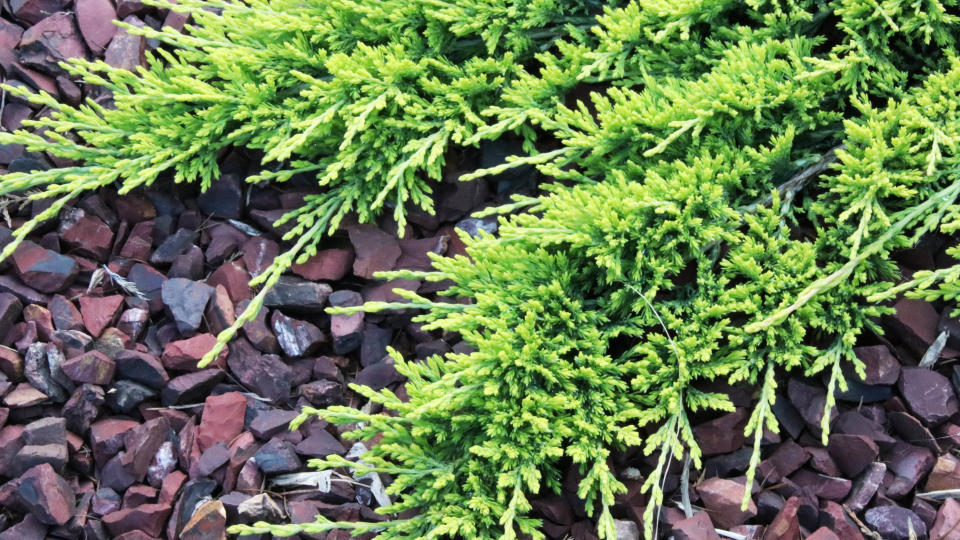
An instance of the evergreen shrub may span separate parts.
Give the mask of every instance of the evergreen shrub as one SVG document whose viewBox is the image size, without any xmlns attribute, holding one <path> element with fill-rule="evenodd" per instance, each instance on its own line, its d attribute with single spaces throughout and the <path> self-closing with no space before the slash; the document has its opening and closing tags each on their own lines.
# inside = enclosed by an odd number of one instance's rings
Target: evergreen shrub
<svg viewBox="0 0 960 540">
<path fill-rule="evenodd" d="M 330 312 L 419 308 L 426 327 L 459 333 L 475 352 L 412 361 L 393 354 L 409 397 L 355 385 L 353 390 L 387 410 L 383 415 L 343 406 L 303 410 L 293 426 L 316 416 L 354 428 L 347 436 L 377 443 L 357 460 L 331 455 L 310 465 L 389 475 L 393 503 L 380 509 L 387 521 L 237 525 L 232 532 L 287 535 L 343 529 L 384 538 L 543 538 L 529 499 L 558 492 L 570 462 L 582 473 L 578 491 L 604 540 L 616 538 L 611 507 L 625 488 L 611 466 L 611 453 L 638 447 L 655 459 L 643 483 L 649 498 L 643 534 L 652 538 L 667 467 L 686 453 L 701 465 L 690 415 L 734 409 L 715 383 L 755 385 L 758 393 L 745 430 L 754 446 L 746 483 L 752 485 L 764 429 L 778 430 L 772 410 L 779 375 L 788 370 L 826 377 L 829 391 L 821 434 L 827 438 L 834 391 L 845 387 L 844 364 L 864 375 L 852 346 L 892 309 L 884 301 L 900 293 L 953 301 L 960 293 L 960 265 L 901 279 L 891 254 L 932 231 L 960 230 L 960 61 L 955 54 L 960 18 L 956 0 L 749 0 L 637 0 L 613 3 L 485 0 L 370 0 L 324 2 L 187 0 L 169 8 L 194 12 L 197 23 L 184 34 L 136 30 L 173 45 L 137 74 L 77 61 L 69 69 L 113 90 L 117 108 L 61 106 L 43 94 L 29 97 L 58 110 L 50 119 L 32 123 L 46 132 L 0 134 L 0 142 L 14 142 L 78 161 L 74 167 L 2 177 L 0 193 L 42 187 L 41 196 L 61 197 L 44 219 L 81 191 L 118 182 L 128 191 L 172 169 L 176 180 L 210 184 L 220 149 L 238 145 L 263 151 L 265 172 L 252 180 L 283 181 L 298 173 L 316 174 L 320 190 L 288 216 L 296 243 L 259 282 L 266 287 L 351 211 L 368 221 L 389 204 L 402 224 L 404 203 L 429 208 L 430 181 L 438 178 L 446 149 L 512 134 L 521 137 L 527 154 L 469 178 L 530 164 L 555 181 L 537 195 L 488 211 L 502 214 L 498 234 L 464 239 L 469 257 L 434 257 L 434 270 L 383 275 L 453 283 L 443 294 L 470 302 L 445 302 L 398 290 L 410 303 L 374 303 Z"/>
</svg>

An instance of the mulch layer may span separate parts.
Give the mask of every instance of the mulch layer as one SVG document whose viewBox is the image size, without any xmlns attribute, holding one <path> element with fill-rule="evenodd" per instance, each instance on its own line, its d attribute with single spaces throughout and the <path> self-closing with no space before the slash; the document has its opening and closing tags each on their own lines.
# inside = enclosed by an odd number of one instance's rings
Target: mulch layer
<svg viewBox="0 0 960 540">
<path fill-rule="evenodd" d="M 389 218 L 368 226 L 347 222 L 307 263 L 295 266 L 267 298 L 266 308 L 207 370 L 195 364 L 254 296 L 247 281 L 264 270 L 284 247 L 273 221 L 311 193 L 309 178 L 276 188 L 244 183 L 254 161 L 239 152 L 223 157 L 223 175 L 206 194 L 167 185 L 122 196 L 110 190 L 84 197 L 33 234 L 0 269 L 0 539 L 220 539 L 234 523 L 312 521 L 318 513 L 334 520 L 377 520 L 387 477 L 352 477 L 349 470 L 321 476 L 305 466 L 308 459 L 336 454 L 356 457 L 366 449 L 320 419 L 289 432 L 287 425 L 301 406 L 365 405 L 346 385 L 355 382 L 404 394 L 403 382 L 385 351 L 390 345 L 409 358 L 470 350 L 456 335 L 425 331 L 405 313 L 329 317 L 324 308 L 399 299 L 391 290 L 399 286 L 430 296 L 445 284 L 374 280 L 373 272 L 394 269 L 429 269 L 428 253 L 464 254 L 457 230 L 497 232 L 495 221 L 469 218 L 470 211 L 503 201 L 508 193 L 531 188 L 536 177 L 524 169 L 491 181 L 456 182 L 459 172 L 497 163 L 514 147 L 495 142 L 478 151 L 450 155 L 448 179 L 436 191 L 437 216 L 413 212 L 401 238 Z M 960 320 L 950 316 L 954 306 L 902 298 L 883 322 L 887 337 L 868 337 L 855 352 L 868 368 L 866 381 L 852 381 L 832 414 L 828 445 L 822 445 L 820 421 L 826 396 L 825 381 L 783 374 L 775 410 L 781 433 L 767 433 L 750 506 L 740 507 L 751 449 L 743 436 L 754 388 L 712 386 L 730 394 L 738 408 L 733 413 L 696 418 L 696 434 L 705 455 L 704 469 L 692 472 L 684 461 L 673 462 L 663 487 L 669 501 L 659 513 L 658 534 L 679 540 L 740 539 L 960 539 L 960 460 L 953 453 L 960 445 L 960 370 L 952 364 L 960 355 Z M 56 62 L 78 55 L 129 68 L 144 64 L 143 53 L 158 44 L 119 30 L 108 22 L 116 17 L 134 25 L 183 27 L 187 17 L 150 8 L 134 0 L 7 0 L 0 24 L 0 65 L 6 82 L 44 90 L 71 104 L 89 98 L 108 103 L 110 94 L 74 81 Z M 575 493 L 579 475 L 571 466 L 561 494 L 537 499 L 533 506 L 549 539 L 593 540 L 596 528 Z M 612 458 L 628 490 L 613 509 L 621 539 L 636 539 L 647 499 L 639 491 L 652 460 L 633 450 Z M 903 274 L 950 264 L 943 250 L 955 241 L 935 236 L 900 254 Z M 9 198 L 1 204 L 0 246 L 6 245 L 13 229 L 46 208 L 46 202 Z M 0 146 L 0 168 L 25 172 L 64 164 L 14 146 Z M 0 122 L 7 131 L 50 112 L 4 94 Z M 347 539 L 347 533 L 334 532 L 314 538 Z"/>
</svg>

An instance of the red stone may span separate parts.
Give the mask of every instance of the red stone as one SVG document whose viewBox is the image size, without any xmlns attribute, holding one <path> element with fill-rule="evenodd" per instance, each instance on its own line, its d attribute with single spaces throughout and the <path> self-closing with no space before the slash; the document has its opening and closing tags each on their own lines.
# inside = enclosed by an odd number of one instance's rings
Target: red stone
<svg viewBox="0 0 960 540">
<path fill-rule="evenodd" d="M 220 284 L 226 289 L 231 300 L 236 304 L 243 300 L 249 300 L 253 296 L 249 286 L 250 275 L 240 265 L 235 262 L 227 262 L 222 265 L 207 278 L 206 283 L 211 286 L 215 287 Z"/>
<path fill-rule="evenodd" d="M 90 334 L 94 337 L 99 337 L 105 328 L 113 325 L 120 313 L 124 300 L 123 295 L 114 295 L 105 297 L 94 297 L 84 296 L 79 299 L 81 312 L 84 324 Z"/>
<path fill-rule="evenodd" d="M 136 223 L 131 230 L 120 252 L 120 256 L 143 261 L 148 261 L 152 250 L 152 242 L 154 227 L 154 221 L 149 220 Z"/>
<path fill-rule="evenodd" d="M 65 12 L 58 12 L 46 17 L 27 29 L 23 34 L 19 45 L 20 61 L 28 66 L 46 71 L 52 69 L 59 70 L 57 63 L 72 58 L 86 58 L 86 48 L 75 25 L 72 14 Z"/>
<path fill-rule="evenodd" d="M 123 439 L 126 452 L 121 455 L 121 462 L 128 473 L 133 476 L 136 481 L 142 481 L 146 474 L 147 470 L 157 451 L 166 439 L 170 426 L 168 420 L 164 417 L 159 417 L 140 425 L 124 433 Z"/>
<path fill-rule="evenodd" d="M 99 385 L 107 385 L 113 378 L 116 366 L 114 361 L 98 351 L 91 351 L 67 360 L 61 367 L 64 373 L 73 381 L 77 383 L 89 383 Z"/>
<path fill-rule="evenodd" d="M 352 249 L 333 248 L 319 251 L 302 264 L 296 264 L 291 268 L 294 273 L 308 280 L 317 281 L 321 280 L 332 281 L 340 280 L 348 274 L 355 260 L 355 256 Z"/>
<path fill-rule="evenodd" d="M 765 531 L 765 537 L 770 538 L 775 538 L 779 540 L 800 540 L 800 528 L 797 514 L 800 507 L 801 501 L 798 497 L 790 497 Z"/>
<path fill-rule="evenodd" d="M 187 475 L 178 470 L 174 470 L 164 478 L 159 492 L 158 499 L 158 504 L 168 504 L 172 505 L 175 501 L 178 493 L 187 479 Z"/>
<path fill-rule="evenodd" d="M 62 295 L 54 295 L 49 303 L 47 307 L 50 312 L 54 326 L 57 330 L 83 330 L 84 327 L 81 313 L 71 301 Z"/>
<path fill-rule="evenodd" d="M 209 302 L 205 313 L 205 317 L 208 330 L 214 334 L 218 334 L 230 327 L 234 324 L 236 319 L 234 305 L 226 288 L 221 285 L 216 285 L 214 294 Z"/>
<path fill-rule="evenodd" d="M 4 397 L 4 404 L 12 408 L 18 408 L 27 407 L 40 404 L 48 399 L 47 395 L 35 389 L 28 383 L 24 383 L 19 384 Z"/>
<path fill-rule="evenodd" d="M 49 525 L 64 525 L 73 517 L 75 510 L 74 491 L 66 481 L 58 475 L 50 464 L 44 463 L 31 468 L 20 477 L 18 488 L 18 492 L 20 500 L 40 522 Z"/>
<path fill-rule="evenodd" d="M 358 225 L 349 229 L 348 233 L 356 255 L 353 265 L 354 274 L 360 277 L 372 279 L 374 272 L 392 270 L 402 252 L 395 236 L 384 232 L 373 225 Z"/>
<path fill-rule="evenodd" d="M 26 242 L 16 250 L 12 256 L 14 268 L 18 276 L 24 283 L 28 283 L 31 288 L 41 292 L 50 293 L 57 292 L 64 289 L 73 283 L 78 273 L 78 265 L 73 259 L 43 248 L 35 244 Z"/>
<path fill-rule="evenodd" d="M 206 399 L 200 425 L 197 430 L 197 440 L 201 451 L 205 450 L 218 442 L 228 443 L 241 433 L 243 429 L 246 406 L 246 399 L 240 392 L 229 392 L 216 396 L 211 396 Z"/>
<path fill-rule="evenodd" d="M 75 208 L 61 214 L 60 238 L 66 245 L 82 255 L 91 257 L 101 262 L 105 262 L 110 252 L 112 246 L 114 233 L 110 227 L 96 216 L 88 215 L 82 210 Z"/>
<path fill-rule="evenodd" d="M 197 363 L 201 360 L 203 356 L 213 348 L 217 341 L 215 336 L 204 332 L 187 339 L 168 343 L 164 348 L 162 356 L 162 363 L 168 369 L 191 372 L 198 371 Z M 226 368 L 226 361 L 227 351 L 225 348 L 216 361 L 212 363 L 211 367 Z"/>
<path fill-rule="evenodd" d="M 731 480 L 716 478 L 711 478 L 697 484 L 696 488 L 713 522 L 723 529 L 728 529 L 743 523 L 757 514 L 757 505 L 751 500 L 746 510 L 741 510 L 745 489 L 743 485 Z"/>
<path fill-rule="evenodd" d="M 711 520 L 709 515 L 705 512 L 697 512 L 691 517 L 680 521 L 675 524 L 672 531 L 675 540 L 720 540 L 721 537 L 716 533 L 715 527 Z"/>
<path fill-rule="evenodd" d="M 928 477 L 923 491 L 955 490 L 960 489 L 960 459 L 951 454 L 946 454 L 937 458 L 936 462 Z"/>
<path fill-rule="evenodd" d="M 153 537 L 158 537 L 162 534 L 164 526 L 171 511 L 171 506 L 167 504 L 148 504 L 133 508 L 119 510 L 103 516 L 102 521 L 113 535 L 118 536 L 124 533 L 136 530 L 140 530 Z"/>
<path fill-rule="evenodd" d="M 132 34 L 122 29 L 118 29 L 109 44 L 104 54 L 104 61 L 113 67 L 134 71 L 137 67 L 145 65 L 145 57 L 146 41 L 144 37 Z M 143 27 L 144 23 L 138 18 L 134 16 L 128 16 L 122 22 L 138 27 Z"/>
<path fill-rule="evenodd" d="M 119 29 L 113 22 L 117 17 L 113 4 L 110 0 L 76 0 L 75 7 L 77 22 L 84 39 L 89 48 L 97 55 L 104 51 Z"/>
<path fill-rule="evenodd" d="M 809 536 L 806 537 L 806 540 L 840 540 L 840 538 L 832 531 L 825 527 L 821 527 L 815 531 Z"/>
<path fill-rule="evenodd" d="M 936 515 L 936 519 L 929 532 L 929 536 L 930 540 L 954 540 L 960 536 L 960 504 L 954 498 L 947 498 L 941 506 Z"/>
<path fill-rule="evenodd" d="M 213 500 L 201 504 L 194 512 L 191 518 L 184 526 L 179 536 L 180 540 L 226 540 L 226 511 L 221 501 Z"/>
</svg>

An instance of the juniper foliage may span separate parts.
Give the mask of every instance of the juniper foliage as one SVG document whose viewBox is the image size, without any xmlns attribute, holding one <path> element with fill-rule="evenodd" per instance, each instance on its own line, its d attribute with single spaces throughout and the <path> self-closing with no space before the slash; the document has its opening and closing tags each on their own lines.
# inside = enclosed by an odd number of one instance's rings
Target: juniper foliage
<svg viewBox="0 0 960 540">
<path fill-rule="evenodd" d="M 298 423 L 317 415 L 337 424 L 357 424 L 350 437 L 381 440 L 357 463 L 336 457 L 310 462 L 319 468 L 350 467 L 393 475 L 397 501 L 382 512 L 419 511 L 414 517 L 377 524 L 312 523 L 287 529 L 317 532 L 343 527 L 388 538 L 485 538 L 544 537 L 529 517 L 530 497 L 558 492 L 569 461 L 580 468 L 579 493 L 603 538 L 616 538 L 610 506 L 625 489 L 608 463 L 612 452 L 638 446 L 657 457 L 643 484 L 650 496 L 643 535 L 653 537 L 666 467 L 687 452 L 698 467 L 701 457 L 690 423 L 691 413 L 733 410 L 727 395 L 706 390 L 708 381 L 755 384 L 760 391 L 745 430 L 755 447 L 746 480 L 752 485 L 764 429 L 779 430 L 772 410 L 779 370 L 826 375 L 829 389 L 821 436 L 827 437 L 835 390 L 846 388 L 841 368 L 848 362 L 863 376 L 852 346 L 863 332 L 881 333 L 874 320 L 891 309 L 878 301 L 909 288 L 941 286 L 927 295 L 956 298 L 958 269 L 918 274 L 915 281 L 900 285 L 891 253 L 935 229 L 960 229 L 956 152 L 958 60 L 948 51 L 959 30 L 952 3 L 911 6 L 840 2 L 726 4 L 722 2 L 632 2 L 623 8 L 606 10 L 593 32 L 573 35 L 539 57 L 541 71 L 523 73 L 488 112 L 492 122 L 477 132 L 477 139 L 520 128 L 533 152 L 478 176 L 526 163 L 559 180 L 539 198 L 519 198 L 499 211 L 521 213 L 502 218 L 498 235 L 467 239 L 469 257 L 435 258 L 435 272 L 386 275 L 454 282 L 444 294 L 469 298 L 470 305 L 437 302 L 403 291 L 410 304 L 367 304 L 364 311 L 426 306 L 420 322 L 462 335 L 477 351 L 416 363 L 396 357 L 398 370 L 410 379 L 406 402 L 387 390 L 353 389 L 392 412 L 375 416 L 347 407 L 303 411 Z M 565 97 L 583 82 L 605 83 L 605 88 L 568 107 Z M 559 145 L 537 154 L 535 142 L 546 133 Z M 279 530 L 260 523 L 242 531 Z"/>
<path fill-rule="evenodd" d="M 7 257 L 38 224 L 56 215 L 68 201 L 87 191 L 118 184 L 121 195 L 170 174 L 175 182 L 196 182 L 205 190 L 219 175 L 217 159 L 228 147 L 241 147 L 262 152 L 263 172 L 246 179 L 250 182 L 285 182 L 296 174 L 316 176 L 319 191 L 276 223 L 293 225 L 283 239 L 296 241 L 252 284 L 265 286 L 233 327 L 224 331 L 204 363 L 213 360 L 238 329 L 261 309 L 265 293 L 293 263 L 315 254 L 319 241 L 352 211 L 360 221 L 370 221 L 390 207 L 402 231 L 406 205 L 416 205 L 432 213 L 431 181 L 439 179 L 447 148 L 464 142 L 486 123 L 480 112 L 493 104 L 534 53 L 569 26 L 586 23 L 599 7 L 590 2 L 560 0 L 445 2 L 439 0 L 403 1 L 297 1 L 149 0 L 150 4 L 191 14 L 194 21 L 183 34 L 168 28 L 161 31 L 121 24 L 130 32 L 161 40 L 171 47 L 148 55 L 149 68 L 132 72 L 76 58 L 63 66 L 73 75 L 111 91 L 113 108 L 89 100 L 77 107 L 61 104 L 45 93 L 4 85 L 7 92 L 51 108 L 52 115 L 23 123 L 26 129 L 0 134 L 0 143 L 17 144 L 75 162 L 72 166 L 0 176 L 0 195 L 42 187 L 32 198 L 55 198 L 51 208 L 22 226 L 0 257 Z"/>
<path fill-rule="evenodd" d="M 316 175 L 319 191 L 280 221 L 293 223 L 292 247 L 256 280 L 265 287 L 208 359 L 260 308 L 264 293 L 296 259 L 314 254 L 318 241 L 350 211 L 367 221 L 388 208 L 402 225 L 405 204 L 430 209 L 431 180 L 439 178 L 446 149 L 517 133 L 528 154 L 478 176 L 529 163 L 554 180 L 539 197 L 520 197 L 504 207 L 498 235 L 465 239 L 470 257 L 434 258 L 434 271 L 385 275 L 453 283 L 438 299 L 402 292 L 409 303 L 373 304 L 338 311 L 422 308 L 418 320 L 433 328 L 459 333 L 476 351 L 414 362 L 394 354 L 397 370 L 408 379 L 404 401 L 390 391 L 353 386 L 354 391 L 391 412 L 387 416 L 343 406 L 304 410 L 293 425 L 318 415 L 337 425 L 354 425 L 349 437 L 379 441 L 357 461 L 331 455 L 311 465 L 390 475 L 388 521 L 240 525 L 231 531 L 286 536 L 342 528 L 383 538 L 543 538 L 529 500 L 559 490 L 570 462 L 582 473 L 577 490 L 603 539 L 616 538 L 611 507 L 625 487 L 609 464 L 612 453 L 638 446 L 657 459 L 646 473 L 644 536 L 653 537 L 666 468 L 686 453 L 701 466 L 690 415 L 732 410 L 728 395 L 707 389 L 710 382 L 755 384 L 759 391 L 745 430 L 754 447 L 746 485 L 753 483 L 763 429 L 778 430 L 772 410 L 779 371 L 825 374 L 830 388 L 821 433 L 827 437 L 834 389 L 844 387 L 843 364 L 863 371 L 851 348 L 888 308 L 880 301 L 902 292 L 952 300 L 960 294 L 960 266 L 916 275 L 900 285 L 891 254 L 929 232 L 960 230 L 957 142 L 960 62 L 952 53 L 960 26 L 956 0 L 887 1 L 843 0 L 635 0 L 622 4 L 556 0 L 289 1 L 149 0 L 195 16 L 186 33 L 130 29 L 168 43 L 137 74 L 79 60 L 66 68 L 113 93 L 115 107 L 58 105 L 50 96 L 6 89 L 54 109 L 54 114 L 0 140 L 75 161 L 73 166 L 0 178 L 0 194 L 41 189 L 35 197 L 57 198 L 43 221 L 83 191 L 118 183 L 124 192 L 171 174 L 174 180 L 207 186 L 218 174 L 216 155 L 232 146 L 262 151 L 264 170 L 250 181 L 284 182 L 298 174 Z M 443 296 L 470 298 L 470 303 L 443 302 Z M 23 239 L 36 221 L 16 231 Z"/>
</svg>

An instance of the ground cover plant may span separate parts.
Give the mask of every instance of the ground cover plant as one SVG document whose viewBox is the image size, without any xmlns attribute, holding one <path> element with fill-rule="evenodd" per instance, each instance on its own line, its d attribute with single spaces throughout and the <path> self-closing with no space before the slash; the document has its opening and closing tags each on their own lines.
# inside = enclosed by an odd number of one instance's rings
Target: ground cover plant
<svg viewBox="0 0 960 540">
<path fill-rule="evenodd" d="M 932 231 L 955 232 L 960 226 L 958 163 L 960 61 L 955 54 L 960 19 L 953 1 L 873 2 L 858 0 L 775 2 L 442 2 L 230 3 L 201 0 L 166 7 L 194 12 L 197 21 L 185 34 L 136 30 L 173 45 L 138 74 L 84 62 L 71 63 L 70 70 L 113 91 L 115 109 L 89 103 L 74 109 L 41 94 L 28 97 L 57 110 L 49 119 L 32 122 L 41 131 L 0 134 L 0 140 L 77 161 L 73 166 L 0 178 L 0 194 L 42 187 L 39 197 L 59 197 L 39 223 L 83 191 L 118 182 L 128 191 L 173 171 L 174 180 L 207 184 L 217 176 L 217 153 L 234 145 L 262 151 L 265 170 L 251 181 L 284 181 L 299 173 L 317 176 L 318 193 L 290 215 L 293 247 L 258 278 L 265 292 L 296 258 L 314 253 L 320 239 L 350 211 L 367 221 L 389 207 L 401 224 L 406 204 L 429 208 L 430 181 L 439 178 L 446 150 L 508 135 L 520 136 L 529 154 L 472 177 L 532 164 L 553 181 L 539 197 L 520 197 L 505 207 L 498 234 L 465 239 L 470 257 L 436 258 L 434 272 L 396 272 L 389 276 L 453 282 L 443 295 L 470 299 L 461 303 L 403 293 L 411 303 L 372 303 L 354 310 L 424 309 L 419 321 L 461 335 L 476 351 L 417 362 L 394 357 L 410 398 L 358 386 L 355 390 L 391 413 L 374 415 L 354 408 L 305 409 L 294 425 L 318 415 L 337 425 L 354 425 L 353 438 L 379 441 L 357 462 L 333 456 L 312 465 L 391 475 L 394 503 L 380 511 L 408 516 L 387 521 L 238 526 L 233 532 L 316 533 L 338 528 L 390 538 L 543 538 L 528 498 L 560 489 L 565 459 L 581 467 L 580 495 L 604 538 L 616 538 L 610 507 L 623 487 L 608 462 L 613 451 L 640 446 L 657 460 L 644 479 L 650 497 L 643 532 L 652 537 L 667 467 L 688 452 L 697 467 L 702 461 L 689 417 L 697 412 L 733 410 L 729 396 L 705 389 L 709 381 L 756 384 L 757 395 L 746 430 L 755 445 L 747 485 L 755 475 L 763 429 L 778 430 L 772 407 L 780 370 L 827 375 L 830 383 L 821 436 L 828 436 L 832 391 L 845 385 L 841 369 L 848 362 L 863 374 L 852 347 L 864 333 L 881 332 L 874 318 L 892 310 L 884 302 L 900 293 L 954 300 L 960 266 L 901 278 L 890 254 Z M 263 303 L 258 300 L 219 338 L 222 345 Z"/>
</svg>

